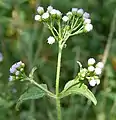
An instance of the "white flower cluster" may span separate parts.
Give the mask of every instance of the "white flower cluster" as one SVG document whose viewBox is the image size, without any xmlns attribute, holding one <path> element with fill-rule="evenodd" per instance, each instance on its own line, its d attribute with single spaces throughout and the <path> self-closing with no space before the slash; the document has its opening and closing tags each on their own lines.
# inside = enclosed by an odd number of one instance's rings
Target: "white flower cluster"
<svg viewBox="0 0 116 120">
<path fill-rule="evenodd" d="M 21 79 L 19 78 L 23 77 L 23 75 L 25 64 L 21 61 L 20 61 L 16 63 L 11 66 L 10 70 L 10 74 L 11 74 L 9 78 L 9 81 L 12 81 L 16 79 Z"/>
<path fill-rule="evenodd" d="M 38 14 L 36 15 L 35 16 L 35 20 L 37 21 L 41 21 L 39 22 L 44 21 L 45 22 L 51 20 L 49 19 L 53 17 L 54 18 L 61 18 L 62 14 L 59 10 L 54 9 L 52 6 L 48 6 L 46 13 L 44 9 L 44 8 L 40 6 L 37 8 L 37 10 Z"/>
<path fill-rule="evenodd" d="M 76 16 L 75 19 L 80 19 L 81 21 L 79 22 L 82 22 L 83 20 L 82 26 L 84 26 L 84 30 L 87 32 L 91 31 L 93 29 L 93 25 L 91 23 L 90 14 L 86 12 L 85 13 L 83 9 L 73 8 L 72 7 L 72 12 L 68 12 L 67 15 L 68 16 L 74 15 L 73 16 L 75 15 Z M 79 24 L 79 23 L 78 22 L 78 24 Z"/>
<path fill-rule="evenodd" d="M 62 16 L 62 13 L 58 10 L 54 9 L 52 6 L 48 6 L 46 12 L 43 7 L 39 6 L 37 9 L 37 13 L 39 14 L 35 15 L 35 20 L 37 21 L 46 23 L 51 32 L 52 32 L 53 36 L 51 36 L 46 40 L 48 40 L 48 44 L 53 44 L 55 42 L 55 38 L 58 42 L 59 39 L 57 38 L 63 39 L 61 40 L 66 39 L 63 37 L 66 37 L 66 34 L 70 34 L 69 36 L 82 33 L 83 32 L 88 32 L 92 30 L 93 29 L 93 25 L 92 27 L 90 16 L 89 13 L 85 12 L 84 11 L 83 9 L 73 8 L 72 9 L 72 10 L 66 13 L 67 14 Z"/>
<path fill-rule="evenodd" d="M 99 85 L 100 83 L 99 75 L 102 73 L 102 68 L 103 70 L 104 64 L 101 62 L 97 62 L 99 63 L 95 64 L 96 62 L 94 58 L 90 58 L 89 60 L 88 58 L 88 69 L 84 68 L 81 68 L 80 72 L 78 74 L 79 80 L 83 80 L 87 79 L 91 87 L 92 86 Z"/>
<path fill-rule="evenodd" d="M 95 62 L 96 62 L 94 58 L 90 58 L 89 60 L 88 58 L 88 70 L 91 76 L 87 77 L 87 78 L 89 81 L 90 86 L 94 86 L 100 84 L 99 75 L 101 75 L 103 67 L 104 67 L 104 64 L 102 62 L 98 62 L 95 66 Z"/>
<path fill-rule="evenodd" d="M 35 20 L 38 21 L 42 21 L 44 22 L 49 21 L 53 22 L 52 21 L 55 17 L 57 22 L 58 19 L 61 19 L 63 23 L 63 24 L 68 22 L 69 24 L 69 25 L 73 22 L 77 20 L 78 18 L 80 22 L 82 22 L 83 30 L 87 31 L 85 32 L 89 31 L 88 32 L 92 30 L 93 28 L 92 24 L 91 23 L 90 14 L 86 12 L 85 13 L 83 9 L 73 8 L 72 7 L 72 11 L 69 11 L 66 15 L 62 16 L 62 13 L 58 10 L 54 9 L 52 6 L 48 6 L 46 13 L 44 9 L 44 8 L 39 6 L 37 9 L 38 14 L 36 15 L 35 16 Z M 79 23 L 77 21 L 77 27 Z M 72 20 L 73 20 L 75 20 L 73 21 Z"/>
</svg>

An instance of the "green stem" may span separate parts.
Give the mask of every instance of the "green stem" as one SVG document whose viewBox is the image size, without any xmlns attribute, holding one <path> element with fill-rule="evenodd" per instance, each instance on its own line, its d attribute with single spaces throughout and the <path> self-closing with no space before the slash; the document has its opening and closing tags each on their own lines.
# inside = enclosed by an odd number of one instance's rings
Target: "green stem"
<svg viewBox="0 0 116 120">
<path fill-rule="evenodd" d="M 59 91 L 59 82 L 60 74 L 61 62 L 62 48 L 60 41 L 59 43 L 59 47 L 58 56 L 57 67 L 56 80 L 56 94 L 58 97 Z"/>
<path fill-rule="evenodd" d="M 58 56 L 57 67 L 56 80 L 56 102 L 57 116 L 58 120 L 61 120 L 61 108 L 60 104 L 59 91 L 59 81 L 60 75 L 61 61 L 62 49 L 63 47 L 59 41 L 59 47 Z"/>
<path fill-rule="evenodd" d="M 32 79 L 29 78 L 28 80 L 33 84 L 35 85 L 48 94 L 48 96 L 53 97 L 51 98 L 56 98 L 56 96 L 54 94 L 43 87 Z"/>
<path fill-rule="evenodd" d="M 60 98 L 57 97 L 56 99 L 56 103 L 57 115 L 57 120 L 61 120 L 61 107 L 60 102 Z"/>
</svg>

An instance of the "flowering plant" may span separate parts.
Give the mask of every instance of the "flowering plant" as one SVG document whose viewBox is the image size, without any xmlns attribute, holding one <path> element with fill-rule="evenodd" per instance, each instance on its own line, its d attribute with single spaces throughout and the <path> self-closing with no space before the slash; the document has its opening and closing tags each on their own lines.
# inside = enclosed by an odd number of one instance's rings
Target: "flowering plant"
<svg viewBox="0 0 116 120">
<path fill-rule="evenodd" d="M 99 85 L 100 83 L 99 76 L 101 73 L 104 66 L 102 62 L 98 62 L 97 65 L 95 59 L 91 58 L 88 61 L 88 68 L 83 68 L 82 64 L 78 61 L 76 62 L 80 65 L 80 70 L 77 74 L 73 80 L 69 80 L 65 85 L 63 90 L 59 92 L 60 73 L 61 63 L 62 51 L 69 37 L 79 34 L 88 32 L 92 30 L 93 28 L 90 17 L 89 13 L 83 11 L 85 10 L 82 9 L 72 8 L 72 11 L 70 11 L 63 16 L 63 15 L 60 11 L 53 8 L 52 6 L 48 6 L 46 13 L 43 7 L 38 7 L 37 10 L 38 14 L 36 15 L 35 16 L 35 20 L 44 24 L 48 27 L 52 34 L 47 40 L 48 40 L 48 44 L 52 44 L 56 42 L 57 42 L 58 46 L 58 59 L 57 63 L 56 82 L 56 93 L 51 93 L 53 92 L 49 91 L 46 84 L 41 84 L 37 83 L 34 79 L 34 72 L 37 68 L 33 68 L 29 75 L 27 76 L 24 71 L 25 64 L 21 61 L 14 64 L 10 69 L 10 74 L 9 81 L 19 80 L 22 81 L 28 81 L 32 84 L 35 85 L 30 88 L 23 94 L 22 94 L 17 103 L 17 107 L 24 101 L 28 99 L 38 99 L 46 95 L 47 96 L 52 98 L 56 100 L 57 116 L 58 120 L 61 120 L 61 112 L 60 99 L 72 94 L 79 94 L 84 96 L 91 100 L 96 106 L 97 102 L 97 101 L 95 97 L 91 91 L 90 91 L 85 83 L 86 80 L 89 84 L 91 86 Z"/>
</svg>

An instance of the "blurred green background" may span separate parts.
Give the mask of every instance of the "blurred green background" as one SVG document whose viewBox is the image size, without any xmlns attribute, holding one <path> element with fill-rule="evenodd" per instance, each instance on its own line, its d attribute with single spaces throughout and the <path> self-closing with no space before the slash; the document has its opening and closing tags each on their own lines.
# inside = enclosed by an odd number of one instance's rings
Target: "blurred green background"
<svg viewBox="0 0 116 120">
<path fill-rule="evenodd" d="M 101 77 L 101 83 L 98 87 L 90 88 L 94 93 L 99 103 L 95 106 L 89 101 L 85 98 L 81 96 L 70 96 L 65 98 L 61 101 L 63 120 L 116 120 L 116 28 L 116 18 L 112 16 L 116 15 L 115 7 L 116 9 L 116 0 L 0 0 L 0 51 L 3 55 L 3 60 L 0 64 L 0 120 L 56 120 L 55 101 L 52 100 L 45 97 L 41 99 L 37 100 L 27 101 L 22 104 L 19 111 L 16 111 L 15 108 L 16 102 L 21 94 L 22 94 L 28 86 L 24 83 L 18 82 L 18 81 L 11 85 L 8 81 L 9 73 L 9 69 L 12 64 L 18 61 L 22 60 L 26 65 L 26 72 L 29 73 L 31 69 L 35 66 L 39 67 L 38 68 L 35 74 L 36 81 L 39 83 L 46 83 L 51 91 L 54 91 L 55 87 L 56 62 L 57 58 L 57 44 L 49 45 L 47 43 L 47 39 L 51 34 L 47 28 L 43 25 L 37 22 L 35 22 L 34 17 L 36 13 L 36 8 L 40 5 L 46 8 L 50 5 L 64 13 L 68 12 L 72 7 L 82 8 L 91 14 L 92 23 L 94 27 L 93 31 L 89 33 L 83 34 L 76 36 L 70 38 L 67 43 L 67 47 L 63 51 L 63 56 L 62 60 L 60 88 L 62 89 L 65 83 L 73 78 L 77 74 L 78 70 L 78 66 L 76 63 L 77 60 L 81 61 L 84 66 L 87 66 L 87 58 L 94 57 L 97 61 L 107 59 L 104 70 L 103 74 Z M 105 54 L 105 50 L 108 56 Z"/>
</svg>

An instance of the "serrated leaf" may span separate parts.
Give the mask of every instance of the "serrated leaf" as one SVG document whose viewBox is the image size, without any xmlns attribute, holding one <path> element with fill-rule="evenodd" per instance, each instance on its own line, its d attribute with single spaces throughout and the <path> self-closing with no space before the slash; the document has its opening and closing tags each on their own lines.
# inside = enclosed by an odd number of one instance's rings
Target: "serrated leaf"
<svg viewBox="0 0 116 120">
<path fill-rule="evenodd" d="M 27 91 L 23 93 L 20 97 L 16 105 L 16 107 L 17 111 L 19 107 L 20 107 L 21 103 L 27 100 L 33 99 L 37 99 L 41 98 L 47 94 L 44 92 L 44 91 L 37 87 L 33 86 L 29 88 L 26 90 Z M 47 89 L 47 86 L 45 84 L 41 84 L 43 87 Z"/>
<path fill-rule="evenodd" d="M 85 84 L 80 82 L 77 80 L 78 81 L 72 80 L 70 81 L 65 85 L 64 90 L 60 93 L 60 97 L 62 98 L 72 94 L 77 94 L 82 95 L 86 97 L 94 103 L 95 106 L 97 103 L 97 101 L 94 95 L 88 88 Z"/>
</svg>

